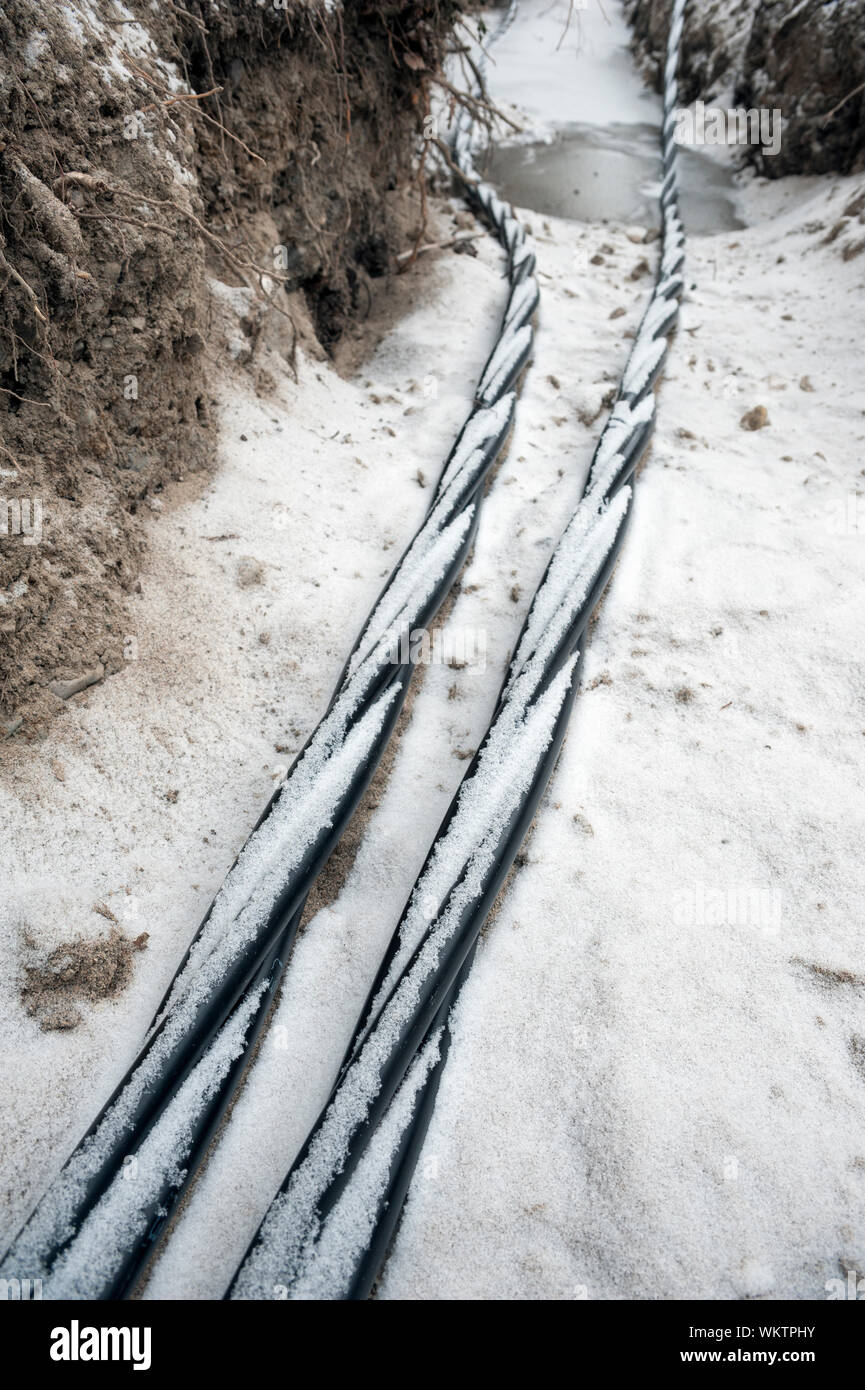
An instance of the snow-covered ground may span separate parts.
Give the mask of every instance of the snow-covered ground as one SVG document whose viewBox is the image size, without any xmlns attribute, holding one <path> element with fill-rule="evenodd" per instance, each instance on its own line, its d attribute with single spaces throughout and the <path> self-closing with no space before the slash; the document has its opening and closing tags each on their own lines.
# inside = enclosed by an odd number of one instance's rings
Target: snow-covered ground
<svg viewBox="0 0 865 1390">
<path fill-rule="evenodd" d="M 820 1298 L 847 1266 L 865 1270 L 865 960 L 861 943 L 863 711 L 858 653 L 865 560 L 860 333 L 865 256 L 842 259 L 847 233 L 825 244 L 858 182 L 812 179 L 743 185 L 748 228 L 690 240 L 682 320 L 660 391 L 656 441 L 638 480 L 633 524 L 594 632 L 568 741 L 520 865 L 483 940 L 458 1008 L 456 1038 L 381 1298 Z M 42 949 L 107 925 L 91 908 L 103 902 L 131 933 L 151 933 L 128 991 L 88 1009 L 78 1030 L 42 1034 L 17 1001 L 18 950 L 7 952 L 2 988 L 7 1027 L 2 1103 L 3 1231 L 11 1234 L 129 1062 L 193 930 L 291 754 L 321 714 L 358 626 L 419 518 L 492 340 L 505 292 L 498 250 L 482 238 L 477 259 L 444 251 L 421 278 L 419 299 L 352 381 L 307 357 L 271 398 L 257 397 L 241 367 L 224 373 L 221 468 L 204 496 L 175 497 L 153 521 L 142 595 L 131 604 L 126 672 L 72 700 L 42 746 L 21 751 L 0 792 L 11 880 L 3 896 L 4 940 L 15 942 L 24 922 Z M 441 818 L 484 729 L 532 592 L 575 502 L 647 291 L 655 250 L 638 227 L 557 221 L 529 211 L 543 296 L 535 352 L 508 457 L 495 477 L 447 630 L 484 633 L 486 667 L 429 666 L 347 881 L 299 939 L 274 1020 L 232 1118 L 149 1281 L 145 1297 L 218 1298 L 325 1097 L 380 957 Z M 566 92 L 619 86 L 621 104 L 642 101 L 632 69 L 608 54 L 595 11 L 575 11 L 585 42 L 555 46 L 569 8 L 564 0 L 544 20 L 553 37 L 534 60 L 549 95 L 529 115 L 553 127 Z M 528 103 L 508 54 L 536 39 L 541 0 L 526 0 L 490 77 L 496 99 Z M 770 424 L 750 432 L 739 421 L 762 404 Z"/>
</svg>

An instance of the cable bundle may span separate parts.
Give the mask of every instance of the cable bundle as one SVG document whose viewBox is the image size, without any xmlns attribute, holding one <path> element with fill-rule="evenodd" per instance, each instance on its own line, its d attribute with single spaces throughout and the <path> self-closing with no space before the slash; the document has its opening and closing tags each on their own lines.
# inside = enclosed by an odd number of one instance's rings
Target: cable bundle
<svg viewBox="0 0 865 1390">
<path fill-rule="evenodd" d="M 582 499 L 555 551 L 527 615 L 490 726 L 437 835 L 376 978 L 332 1094 L 269 1209 L 234 1278 L 228 1296 L 235 1298 L 366 1298 L 381 1270 L 422 1145 L 449 1047 L 448 1014 L 471 965 L 480 929 L 509 871 L 555 765 L 579 682 L 579 644 L 620 551 L 633 500 L 631 478 L 653 432 L 655 403 L 653 389 L 662 368 L 683 288 L 684 233 L 678 212 L 674 138 L 677 60 L 686 0 L 675 0 L 668 39 L 664 94 L 661 258 L 656 282 L 626 366 L 617 397 L 595 450 Z M 469 142 L 458 133 L 454 158 L 466 175 L 472 177 Z M 496 209 L 495 193 L 480 183 L 473 191 L 484 206 Z"/>
<path fill-rule="evenodd" d="M 498 338 L 482 375 L 475 402 L 443 470 L 426 517 L 384 588 L 349 658 L 328 709 L 265 810 L 222 885 L 160 1005 L 142 1049 L 5 1256 L 0 1274 L 42 1279 L 46 1297 L 119 1298 L 131 1289 L 166 1223 L 197 1170 L 239 1084 L 254 1045 L 267 1020 L 311 888 L 366 790 L 395 726 L 408 689 L 413 663 L 404 658 L 412 631 L 429 625 L 445 600 L 471 548 L 478 524 L 484 485 L 510 433 L 515 409 L 514 387 L 529 357 L 538 292 L 524 230 L 488 185 L 476 200 L 506 254 L 510 293 Z"/>
</svg>

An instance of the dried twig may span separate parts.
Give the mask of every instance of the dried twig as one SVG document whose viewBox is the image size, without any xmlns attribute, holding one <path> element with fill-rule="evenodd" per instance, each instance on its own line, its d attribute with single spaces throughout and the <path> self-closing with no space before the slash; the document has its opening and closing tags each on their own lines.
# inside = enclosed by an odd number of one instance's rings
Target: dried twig
<svg viewBox="0 0 865 1390">
<path fill-rule="evenodd" d="M 172 105 L 180 102 L 189 101 L 198 101 L 216 95 L 224 89 L 220 86 L 216 86 L 203 93 L 179 93 L 167 98 L 160 103 L 152 103 L 142 109 L 145 111 L 153 110 Z"/>
<path fill-rule="evenodd" d="M 168 89 L 154 79 L 123 50 L 121 57 L 134 72 L 163 96 L 162 106 L 171 104 L 172 99 L 180 100 L 185 99 L 192 103 L 185 108 L 201 117 L 220 131 L 222 137 L 229 136 L 249 157 L 266 165 L 266 161 L 246 144 L 242 139 L 227 128 L 221 120 L 213 117 L 194 103 L 200 95 L 191 93 L 182 98 L 175 94 L 171 94 Z M 216 95 L 217 109 L 221 110 L 217 94 L 223 89 L 216 83 L 208 53 L 209 68 L 213 88 L 200 96 Z"/>
<path fill-rule="evenodd" d="M 35 292 L 29 284 L 11 264 L 7 259 L 2 250 L 0 250 L 0 269 L 5 270 L 8 274 L 25 292 L 30 300 L 34 313 L 41 323 L 47 324 L 48 320 L 41 309 Z"/>
<path fill-rule="evenodd" d="M 417 256 L 434 250 L 451 248 L 460 243 L 474 240 L 484 235 L 484 232 L 463 232 L 443 241 L 425 243 L 409 251 L 398 253 L 396 257 L 397 262 L 413 261 Z"/>
<path fill-rule="evenodd" d="M 45 408 L 54 408 L 51 402 L 35 400 L 36 399 L 23 396 L 9 388 L 0 386 L 0 391 L 13 397 L 21 402 Z"/>
<path fill-rule="evenodd" d="M 865 82 L 862 82 L 845 95 L 831 110 L 822 117 L 821 124 L 825 125 L 846 103 L 850 99 L 865 89 Z"/>
<path fill-rule="evenodd" d="M 488 62 L 495 64 L 495 60 L 491 50 L 485 45 L 480 36 L 481 35 L 470 28 L 470 27 L 462 17 L 458 17 L 455 22 L 457 27 L 463 28 L 470 37 L 473 43 L 478 46 Z"/>
<path fill-rule="evenodd" d="M 406 270 L 412 265 L 418 254 L 426 230 L 428 217 L 427 211 L 426 188 L 424 174 L 428 146 L 425 142 L 416 177 L 420 189 L 421 209 L 421 225 L 419 229 L 413 250 L 409 254 Z"/>
<path fill-rule="evenodd" d="M 462 183 L 474 188 L 478 186 L 479 181 L 467 175 L 457 166 L 452 157 L 448 146 L 439 137 L 433 137 L 432 142 L 438 150 L 440 154 L 451 171 Z"/>
<path fill-rule="evenodd" d="M 204 35 L 209 32 L 202 19 L 188 10 L 177 4 L 172 0 L 166 0 L 170 8 L 193 21 Z"/>
<path fill-rule="evenodd" d="M 522 127 L 491 103 L 479 97 L 465 93 L 454 86 L 439 74 L 430 74 L 430 80 L 443 87 L 451 93 L 458 102 L 472 110 L 481 109 L 493 117 L 502 121 L 517 132 L 522 132 Z"/>
<path fill-rule="evenodd" d="M 566 23 L 556 46 L 556 51 L 558 52 L 568 32 L 570 25 L 573 12 L 574 0 L 569 0 L 569 5 Z"/>
<path fill-rule="evenodd" d="M 482 72 L 474 60 L 468 47 L 464 45 L 460 45 L 451 51 L 458 55 L 463 63 L 468 65 L 477 84 L 480 95 L 485 101 L 491 101 L 488 93 Z"/>
<path fill-rule="evenodd" d="M 80 187 L 90 192 L 99 193 L 108 191 L 109 186 L 106 181 L 98 176 L 79 171 L 73 171 L 62 174 L 54 180 L 52 187 L 60 198 L 64 198 L 67 186 L 72 185 Z"/>
</svg>

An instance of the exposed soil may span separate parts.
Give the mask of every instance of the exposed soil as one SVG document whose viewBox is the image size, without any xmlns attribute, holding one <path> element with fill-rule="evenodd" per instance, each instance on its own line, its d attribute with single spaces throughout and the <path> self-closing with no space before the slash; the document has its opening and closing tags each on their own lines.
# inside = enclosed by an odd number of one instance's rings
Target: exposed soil
<svg viewBox="0 0 865 1390">
<path fill-rule="evenodd" d="M 782 111 L 783 136 L 779 153 L 766 157 L 758 146 L 744 146 L 745 155 L 768 177 L 825 172 L 856 173 L 865 168 L 865 0 L 700 0 L 688 7 L 681 46 L 680 85 L 683 104 L 701 100 Z M 659 91 L 669 17 L 669 0 L 625 0 L 625 10 L 634 30 L 634 48 Z"/>
<path fill-rule="evenodd" d="M 26 947 L 20 998 L 28 1013 L 39 1021 L 43 1031 L 62 1030 L 77 1027 L 82 1017 L 79 1005 L 83 1002 L 96 1002 L 119 995 L 131 981 L 134 955 L 147 947 L 147 932 L 132 940 L 115 927 L 107 935 L 91 939 L 77 938 L 69 944 L 58 947 L 42 960 L 34 959 L 33 947 Z"/>
<path fill-rule="evenodd" d="M 220 353 L 251 360 L 260 340 L 274 334 L 289 351 L 298 337 L 329 353 L 369 309 L 375 286 L 422 228 L 412 155 L 427 103 L 425 73 L 437 67 L 456 6 L 449 0 L 361 0 L 344 8 L 306 0 L 216 8 L 202 0 L 153 8 L 139 0 L 79 0 L 59 10 L 31 0 L 9 0 L 0 19 L 6 74 L 0 82 L 0 737 L 38 738 L 65 698 L 63 682 L 109 677 L 136 653 L 124 631 L 123 602 L 135 588 L 143 543 L 136 518 L 142 505 L 155 506 L 168 482 L 208 470 L 214 445 L 208 375 Z M 241 340 L 214 337 L 214 281 L 248 296 Z M 250 362 L 262 395 L 274 385 L 263 364 Z"/>
</svg>

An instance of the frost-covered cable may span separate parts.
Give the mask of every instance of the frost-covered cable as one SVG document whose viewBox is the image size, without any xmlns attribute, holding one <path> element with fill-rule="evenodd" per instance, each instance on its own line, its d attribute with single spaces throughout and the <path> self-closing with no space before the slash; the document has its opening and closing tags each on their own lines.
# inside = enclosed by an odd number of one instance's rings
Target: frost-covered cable
<svg viewBox="0 0 865 1390">
<path fill-rule="evenodd" d="M 235 1091 L 253 1043 L 264 1025 L 310 890 L 367 787 L 398 719 L 412 673 L 406 637 L 431 623 L 452 586 L 474 541 L 485 482 L 511 431 L 515 407 L 515 386 L 529 358 L 538 291 L 524 229 L 490 186 L 482 184 L 474 197 L 506 254 L 509 291 L 498 336 L 479 383 L 472 410 L 445 465 L 425 519 L 382 592 L 348 660 L 328 710 L 302 750 L 232 866 L 165 995 L 140 1053 L 0 1263 L 1 1276 L 41 1278 L 45 1297 L 106 1298 L 121 1296 L 135 1279 L 194 1172 Z"/>
<path fill-rule="evenodd" d="M 477 399 L 483 404 L 496 397 L 505 382 L 517 376 L 530 357 L 532 341 L 531 319 L 539 303 L 539 287 L 534 275 L 535 256 L 526 238 L 524 229 L 514 214 L 513 208 L 500 200 L 493 185 L 482 178 L 475 166 L 473 156 L 477 125 L 471 107 L 461 106 L 456 117 L 452 140 L 452 162 L 464 181 L 464 195 L 496 229 L 511 259 L 511 293 L 504 317 L 503 330 L 483 372 L 478 388 Z M 518 7 L 515 0 L 511 0 L 507 11 L 488 41 L 488 47 L 496 43 L 512 24 Z M 478 95 L 482 95 L 487 53 L 482 47 L 476 67 Z"/>
<path fill-rule="evenodd" d="M 471 964 L 481 927 L 514 860 L 552 772 L 578 686 L 581 640 L 622 545 L 634 493 L 629 481 L 650 439 L 654 422 L 654 385 L 662 368 L 683 290 L 684 233 L 678 213 L 673 132 L 677 58 L 686 0 L 675 0 L 669 32 L 664 94 L 661 257 L 656 282 L 624 371 L 617 397 L 596 448 L 581 501 L 558 544 L 530 608 L 512 658 L 492 722 L 439 831 L 380 968 L 332 1094 L 264 1218 L 228 1291 L 233 1298 L 365 1298 L 387 1250 L 422 1144 L 448 1048 L 447 1016 Z"/>
</svg>

